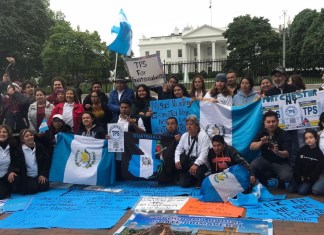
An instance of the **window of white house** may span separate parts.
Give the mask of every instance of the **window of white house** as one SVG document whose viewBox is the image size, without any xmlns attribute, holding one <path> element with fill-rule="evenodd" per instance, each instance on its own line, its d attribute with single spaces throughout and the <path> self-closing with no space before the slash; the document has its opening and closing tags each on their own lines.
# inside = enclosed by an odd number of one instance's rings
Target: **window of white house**
<svg viewBox="0 0 324 235">
<path fill-rule="evenodd" d="M 170 63 L 168 66 L 167 64 L 167 73 L 170 74 L 172 73 L 171 67 Z"/>
<path fill-rule="evenodd" d="M 197 57 L 197 48 L 194 48 L 194 57 Z"/>
<path fill-rule="evenodd" d="M 181 58 L 182 58 L 182 49 L 178 49 L 178 57 Z"/>
<path fill-rule="evenodd" d="M 212 47 L 207 47 L 207 56 L 212 56 Z"/>
<path fill-rule="evenodd" d="M 160 55 L 160 51 L 156 51 L 156 53 L 159 57 Z"/>
<path fill-rule="evenodd" d="M 221 54 L 224 55 L 226 54 L 226 50 L 225 46 L 222 46 L 221 49 Z"/>
<path fill-rule="evenodd" d="M 171 58 L 171 50 L 167 50 L 167 58 Z"/>
<path fill-rule="evenodd" d="M 145 51 L 145 56 L 149 56 L 149 51 Z"/>
</svg>

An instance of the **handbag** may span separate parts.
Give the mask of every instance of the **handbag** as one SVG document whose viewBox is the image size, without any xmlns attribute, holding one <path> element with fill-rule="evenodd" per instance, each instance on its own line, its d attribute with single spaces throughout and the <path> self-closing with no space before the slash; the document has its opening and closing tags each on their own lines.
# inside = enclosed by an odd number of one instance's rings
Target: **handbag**
<svg viewBox="0 0 324 235">
<path fill-rule="evenodd" d="M 185 153 L 185 150 L 182 154 L 181 152 L 180 156 L 181 172 L 184 173 L 188 172 L 192 164 L 192 159 L 190 157 L 191 153 L 193 149 L 193 147 L 197 139 L 198 138 L 194 138 L 194 139 L 190 147 L 188 154 Z"/>
</svg>

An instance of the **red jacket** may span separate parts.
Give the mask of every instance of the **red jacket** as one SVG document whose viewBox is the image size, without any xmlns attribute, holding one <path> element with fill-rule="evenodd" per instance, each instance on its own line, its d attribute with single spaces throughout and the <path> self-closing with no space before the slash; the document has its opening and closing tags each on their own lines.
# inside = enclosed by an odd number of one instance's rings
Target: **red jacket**
<svg viewBox="0 0 324 235">
<path fill-rule="evenodd" d="M 74 103 L 73 114 L 72 113 L 73 119 L 73 132 L 76 134 L 79 128 L 81 121 L 82 114 L 84 113 L 84 109 L 82 104 L 80 103 Z M 51 126 L 53 117 L 55 114 L 59 114 L 63 115 L 63 108 L 65 103 L 59 103 L 54 107 L 52 111 L 48 122 L 48 126 Z"/>
</svg>

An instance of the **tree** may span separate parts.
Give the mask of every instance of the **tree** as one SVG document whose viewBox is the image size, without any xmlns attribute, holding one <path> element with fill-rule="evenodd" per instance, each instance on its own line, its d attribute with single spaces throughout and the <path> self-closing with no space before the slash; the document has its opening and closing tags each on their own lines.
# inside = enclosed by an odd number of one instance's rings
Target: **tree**
<svg viewBox="0 0 324 235">
<path fill-rule="evenodd" d="M 314 10 L 308 9 L 304 9 L 304 10 L 297 14 L 294 18 L 292 23 L 289 27 L 289 39 L 287 47 L 287 54 L 290 54 L 291 56 L 298 57 L 300 56 L 303 46 L 305 38 L 310 34 L 311 34 L 315 33 L 309 30 L 314 20 L 318 17 L 319 13 Z"/>
<path fill-rule="evenodd" d="M 301 53 L 303 55 L 313 55 L 312 58 L 308 58 L 308 65 L 312 68 L 316 68 L 323 67 L 324 41 L 324 8 L 322 8 L 320 13 L 318 15 L 313 21 L 307 32 L 305 39 L 304 38 Z"/>
<path fill-rule="evenodd" d="M 28 0 L 24 1 L 16 0 L 2 0 L 0 3 L 0 50 L 1 58 L 8 56 L 13 56 L 16 60 L 16 72 L 12 79 L 18 79 L 20 80 L 32 77 L 32 76 L 37 77 L 42 71 L 42 63 L 40 55 L 43 44 L 49 34 L 49 29 L 53 24 L 52 15 L 53 15 L 50 9 L 48 0 Z M 3 59 L 0 62 L 2 68 L 6 67 L 7 62 Z"/>
<path fill-rule="evenodd" d="M 228 25 L 228 29 L 223 34 L 226 39 L 228 44 L 227 48 L 230 52 L 228 58 L 228 62 L 225 69 L 235 69 L 237 72 L 242 73 L 250 70 L 255 71 L 262 65 L 256 63 L 258 58 L 267 57 L 279 57 L 281 50 L 281 44 L 279 34 L 273 30 L 269 22 L 269 20 L 262 17 L 252 17 L 249 15 L 235 17 L 233 22 Z M 269 71 L 265 64 L 264 70 Z"/>
</svg>

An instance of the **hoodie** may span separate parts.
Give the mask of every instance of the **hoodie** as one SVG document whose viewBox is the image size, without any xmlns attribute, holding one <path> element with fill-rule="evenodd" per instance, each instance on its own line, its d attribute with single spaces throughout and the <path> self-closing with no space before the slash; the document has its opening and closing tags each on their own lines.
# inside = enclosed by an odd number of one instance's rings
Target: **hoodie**
<svg viewBox="0 0 324 235">
<path fill-rule="evenodd" d="M 235 96 L 234 94 L 233 101 L 233 106 L 240 106 L 245 105 L 251 103 L 255 101 L 260 97 L 258 93 L 253 90 L 252 89 L 248 95 L 245 95 L 240 89 Z"/>
</svg>

